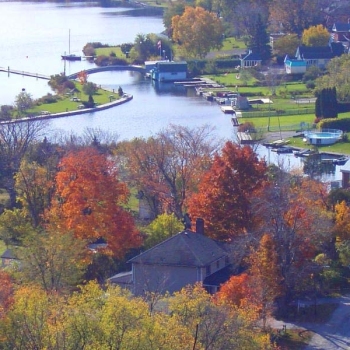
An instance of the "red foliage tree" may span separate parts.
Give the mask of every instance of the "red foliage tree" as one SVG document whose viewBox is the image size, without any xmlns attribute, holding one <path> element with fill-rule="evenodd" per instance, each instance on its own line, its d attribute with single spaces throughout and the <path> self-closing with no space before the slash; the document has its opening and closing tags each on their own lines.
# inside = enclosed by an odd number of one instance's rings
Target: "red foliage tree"
<svg viewBox="0 0 350 350">
<path fill-rule="evenodd" d="M 221 240 L 229 240 L 236 236 L 243 234 L 251 230 L 254 226 L 253 214 L 251 210 L 251 199 L 254 195 L 254 192 L 261 187 L 265 179 L 267 170 L 265 161 L 259 160 L 256 154 L 251 147 L 247 146 L 242 147 L 232 142 L 227 142 L 224 147 L 221 154 L 217 154 L 210 169 L 203 177 L 200 182 L 198 192 L 189 199 L 189 212 L 192 217 L 200 217 L 204 219 L 207 227 L 206 233 L 213 238 Z"/>
<path fill-rule="evenodd" d="M 139 246 L 141 242 L 132 217 L 123 207 L 127 202 L 129 194 L 127 187 L 117 179 L 117 173 L 113 164 L 103 155 L 93 148 L 84 148 L 84 149 L 72 152 L 62 159 L 59 165 L 59 170 L 56 176 L 56 189 L 55 198 L 46 217 L 53 230 L 57 227 L 65 230 L 74 232 L 75 237 L 88 240 L 92 242 L 100 238 L 106 239 L 108 246 L 107 251 L 118 257 L 122 257 L 129 249 Z"/>
</svg>

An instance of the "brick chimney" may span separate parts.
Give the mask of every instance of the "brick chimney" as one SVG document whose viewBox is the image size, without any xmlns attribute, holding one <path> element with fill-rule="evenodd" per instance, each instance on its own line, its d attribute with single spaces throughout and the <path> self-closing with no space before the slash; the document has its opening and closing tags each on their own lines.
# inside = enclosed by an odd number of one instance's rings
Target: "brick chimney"
<svg viewBox="0 0 350 350">
<path fill-rule="evenodd" d="M 204 235 L 204 220 L 201 218 L 197 218 L 196 221 L 196 233 L 198 233 Z"/>
</svg>

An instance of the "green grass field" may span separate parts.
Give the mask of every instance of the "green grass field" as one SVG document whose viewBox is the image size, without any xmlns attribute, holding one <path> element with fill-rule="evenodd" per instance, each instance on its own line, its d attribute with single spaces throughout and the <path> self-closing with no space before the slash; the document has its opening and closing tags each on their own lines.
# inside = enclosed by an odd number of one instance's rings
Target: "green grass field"
<svg viewBox="0 0 350 350">
<path fill-rule="evenodd" d="M 27 111 L 27 114 L 40 114 L 41 111 L 47 111 L 51 113 L 57 113 L 69 111 L 77 110 L 79 105 L 81 105 L 82 101 L 88 101 L 88 96 L 82 91 L 81 87 L 78 82 L 75 87 L 79 90 L 73 95 L 81 101 L 71 101 L 72 95 L 61 96 L 58 102 L 46 104 L 42 104 L 31 109 Z M 97 94 L 93 96 L 94 102 L 97 104 L 105 104 L 111 102 L 111 100 L 116 100 L 120 98 L 117 91 L 113 92 L 102 89 L 98 89 Z"/>
</svg>

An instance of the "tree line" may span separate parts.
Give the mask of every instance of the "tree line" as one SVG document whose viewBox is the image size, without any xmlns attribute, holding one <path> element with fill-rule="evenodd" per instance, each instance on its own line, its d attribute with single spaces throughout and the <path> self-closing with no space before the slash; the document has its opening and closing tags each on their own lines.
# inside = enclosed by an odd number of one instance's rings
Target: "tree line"
<svg viewBox="0 0 350 350">
<path fill-rule="evenodd" d="M 1 185 L 9 194 L 9 199 L 0 216 L 0 237 L 20 261 L 20 265 L 8 266 L 2 274 L 2 280 L 7 281 L 2 292 L 0 319 L 1 327 L 8 327 L 4 344 L 17 332 L 12 318 L 21 313 L 15 310 L 23 306 L 22 292 L 28 299 L 34 292 L 41 294 L 40 298 L 33 296 L 33 308 L 37 310 L 36 302 L 49 303 L 52 298 L 83 298 L 76 288 L 83 288 L 90 281 L 98 281 L 101 294 L 108 277 L 125 269 L 126 260 L 180 231 L 185 213 L 193 220 L 199 217 L 204 219 L 206 235 L 216 240 L 229 244 L 232 278 L 222 286 L 215 300 L 236 310 L 255 310 L 253 320 L 261 319 L 265 322 L 268 316 L 275 312 L 283 313 L 293 299 L 317 292 L 324 295 L 334 288 L 343 288 L 350 257 L 348 218 L 350 214 L 349 193 L 346 189 L 329 192 L 325 184 L 303 176 L 296 171 L 288 172 L 281 166 L 268 165 L 264 159 L 259 159 L 253 148 L 228 141 L 224 143 L 217 140 L 212 129 L 207 126 L 194 128 L 172 125 L 151 137 L 119 142 L 117 136 L 93 129 L 86 130 L 82 136 L 70 135 L 47 139 L 44 135 L 45 122 L 24 121 L 0 126 Z M 130 204 L 135 195 L 148 203 L 152 220 L 141 220 Z M 55 310 L 50 308 L 46 318 L 42 320 L 43 329 L 49 326 Z M 100 249 L 88 249 L 89 245 L 101 242 Z M 251 323 L 243 331 L 252 334 Z"/>
</svg>

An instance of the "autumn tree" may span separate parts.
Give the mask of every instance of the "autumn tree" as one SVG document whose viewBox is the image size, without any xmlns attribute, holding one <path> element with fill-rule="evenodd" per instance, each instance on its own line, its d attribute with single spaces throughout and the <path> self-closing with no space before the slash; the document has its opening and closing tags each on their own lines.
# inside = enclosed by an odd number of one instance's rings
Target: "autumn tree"
<svg viewBox="0 0 350 350">
<path fill-rule="evenodd" d="M 324 248 L 329 239 L 329 233 L 331 225 L 331 218 L 327 211 L 327 191 L 325 186 L 317 181 L 305 179 L 287 174 L 283 170 L 279 169 L 266 185 L 254 201 L 253 208 L 254 214 L 259 221 L 258 228 L 255 232 L 255 238 L 268 232 L 271 236 L 276 248 L 277 256 L 277 262 L 282 278 L 282 285 L 284 298 L 280 299 L 281 305 L 291 298 L 296 289 L 303 279 L 308 279 L 314 266 L 312 261 L 317 251 Z"/>
<path fill-rule="evenodd" d="M 259 160 L 256 154 L 250 146 L 241 146 L 228 141 L 225 145 L 220 154 L 216 154 L 212 165 L 210 169 L 202 178 L 198 187 L 198 192 L 191 197 L 189 201 L 189 212 L 192 217 L 200 217 L 204 219 L 207 228 L 206 231 L 210 237 L 221 240 L 228 240 L 251 231 L 255 226 L 255 221 L 251 206 L 251 200 L 254 196 L 254 192 L 261 187 L 264 182 L 267 168 L 264 160 Z"/>
<path fill-rule="evenodd" d="M 325 46 L 329 43 L 330 35 L 328 31 L 323 25 L 319 24 L 319 25 L 312 26 L 306 29 L 304 29 L 302 36 L 302 43 L 307 46 L 313 46 L 311 47 L 321 46 Z"/>
<path fill-rule="evenodd" d="M 127 202 L 129 194 L 126 185 L 118 180 L 116 166 L 104 155 L 99 153 L 95 148 L 84 148 L 80 150 L 71 152 L 61 160 L 56 178 L 56 186 L 55 199 L 46 215 L 49 227 L 53 230 L 57 227 L 73 232 L 76 238 L 80 238 L 91 242 L 103 238 L 108 244 L 107 251 L 120 258 L 130 249 L 136 247 L 141 243 L 131 215 L 123 207 Z"/>
<path fill-rule="evenodd" d="M 279 28 L 283 26 L 284 31 L 301 35 L 304 29 L 317 24 L 322 23 L 324 16 L 322 12 L 322 4 L 323 0 L 300 0 L 296 1 L 280 0 L 272 0 L 270 4 L 270 22 L 277 24 Z"/>
<path fill-rule="evenodd" d="M 263 322 L 263 329 L 266 328 L 267 317 L 272 315 L 273 310 L 273 306 L 276 299 L 281 293 L 282 277 L 279 269 L 278 260 L 276 249 L 273 239 L 270 234 L 264 234 L 261 239 L 258 249 L 251 254 L 248 259 L 249 263 L 249 277 L 250 275 L 249 283 L 251 287 L 253 299 L 254 300 L 253 304 L 258 305 L 260 316 Z"/>
<path fill-rule="evenodd" d="M 121 163 L 126 163 L 129 181 L 142 192 L 143 198 L 147 202 L 155 217 L 159 214 L 167 211 L 174 212 L 177 218 L 181 219 L 183 215 L 186 199 L 191 192 L 195 190 L 198 183 L 199 175 L 208 168 L 213 153 L 217 146 L 212 137 L 212 129 L 208 126 L 192 129 L 187 127 L 171 125 L 169 128 L 161 131 L 153 137 L 146 140 L 142 139 L 135 139 L 122 145 L 123 150 L 120 150 L 121 157 Z"/>
<path fill-rule="evenodd" d="M 215 48 L 219 49 L 222 44 L 222 40 L 223 28 L 220 19 L 214 14 L 205 10 L 200 7 L 192 8 L 194 7 L 186 7 L 184 12 L 181 16 L 177 15 L 172 18 L 172 31 L 173 29 L 172 37 L 174 41 L 179 43 L 181 48 L 182 48 L 187 56 L 197 58 L 204 58 L 209 51 Z"/>
<path fill-rule="evenodd" d="M 245 272 L 238 275 L 234 275 L 229 278 L 229 280 L 224 283 L 220 286 L 220 290 L 216 293 L 215 298 L 216 302 L 222 303 L 231 307 L 239 307 L 243 308 L 248 305 L 249 307 L 253 307 L 253 302 L 251 297 L 252 291 L 249 284 L 249 275 Z"/>
<path fill-rule="evenodd" d="M 192 333 L 194 340 L 192 349 L 198 349 L 202 348 L 210 350 L 239 349 L 272 349 L 269 337 L 252 330 L 256 328 L 256 319 L 252 317 L 252 313 L 243 308 L 228 308 L 226 305 L 214 302 L 212 297 L 205 291 L 201 285 L 198 284 L 194 286 L 188 286 L 173 295 L 169 301 L 169 309 L 174 317 L 175 317 Z"/>
</svg>

